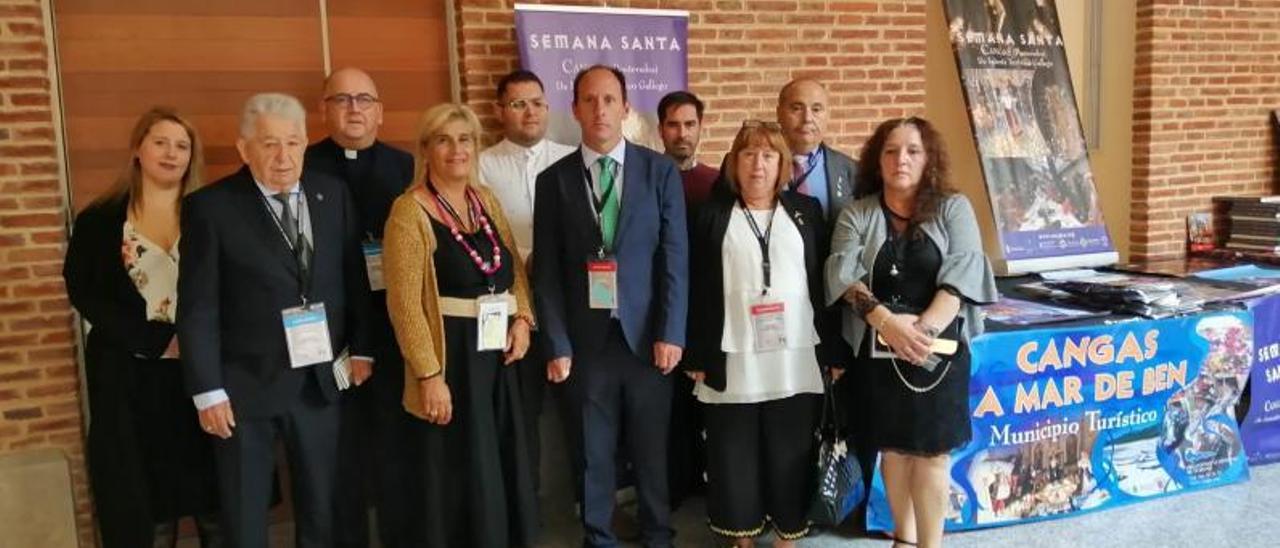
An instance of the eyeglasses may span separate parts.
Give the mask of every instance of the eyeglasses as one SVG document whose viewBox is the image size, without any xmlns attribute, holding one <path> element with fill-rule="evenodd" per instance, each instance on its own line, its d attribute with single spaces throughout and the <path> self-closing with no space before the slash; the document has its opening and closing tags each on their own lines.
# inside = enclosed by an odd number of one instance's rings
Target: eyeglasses
<svg viewBox="0 0 1280 548">
<path fill-rule="evenodd" d="M 542 110 L 547 108 L 548 106 L 545 100 L 541 99 L 534 99 L 530 100 L 520 99 L 516 99 L 503 104 L 508 108 L 515 111 L 525 111 L 530 108 L 537 110 Z"/>
<path fill-rule="evenodd" d="M 362 93 L 354 95 L 345 93 L 338 93 L 324 98 L 325 102 L 344 108 L 348 108 L 354 105 L 357 110 L 366 110 L 375 104 L 380 102 L 379 98 L 367 93 Z"/>
<path fill-rule="evenodd" d="M 742 129 L 749 129 L 762 128 L 768 130 L 781 131 L 781 126 L 776 122 L 772 122 L 753 119 L 751 120 L 745 120 L 742 124 Z"/>
</svg>

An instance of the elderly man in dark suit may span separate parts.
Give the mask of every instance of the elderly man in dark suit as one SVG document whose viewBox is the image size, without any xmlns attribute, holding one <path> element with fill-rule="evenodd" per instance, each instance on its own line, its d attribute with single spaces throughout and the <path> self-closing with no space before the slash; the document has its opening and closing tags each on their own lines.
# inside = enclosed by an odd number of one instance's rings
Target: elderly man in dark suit
<svg viewBox="0 0 1280 548">
<path fill-rule="evenodd" d="M 576 429 L 581 428 L 583 446 L 576 456 L 584 471 L 580 485 L 586 546 L 614 546 L 618 543 L 610 528 L 616 482 L 615 462 L 619 434 L 625 434 L 625 452 L 635 471 L 643 540 L 646 546 L 670 546 L 672 541 L 667 480 L 667 445 L 671 396 L 671 371 L 679 362 L 684 344 L 688 294 L 688 237 L 681 179 L 673 160 L 622 139 L 621 124 L 629 111 L 624 74 L 609 66 L 592 66 L 575 77 L 573 111 L 582 131 L 583 147 L 548 167 L 537 178 L 534 225 L 534 294 L 548 357 L 548 378 L 553 382 L 568 382 Z"/>
<path fill-rule="evenodd" d="M 332 546 L 332 517 L 339 417 L 336 401 L 340 383 L 361 383 L 370 374 L 371 364 L 367 330 L 370 307 L 367 277 L 360 250 L 360 228 L 353 203 L 341 182 L 327 176 L 303 172 L 303 152 L 306 146 L 305 112 L 295 97 L 268 93 L 250 97 L 243 111 L 237 148 L 247 167 L 189 196 L 183 205 L 178 311 L 178 330 L 186 381 L 205 431 L 216 437 L 215 450 L 225 521 L 232 546 L 265 548 L 276 438 L 283 439 L 291 471 L 298 547 Z"/>
<path fill-rule="evenodd" d="M 788 83 L 780 90 L 776 112 L 778 121 L 793 157 L 793 180 L 788 188 L 817 199 L 823 207 L 829 228 L 842 208 L 853 200 L 853 186 L 857 167 L 854 160 L 825 143 L 825 132 L 829 118 L 830 107 L 828 91 L 819 82 L 809 79 L 798 79 Z"/>
</svg>

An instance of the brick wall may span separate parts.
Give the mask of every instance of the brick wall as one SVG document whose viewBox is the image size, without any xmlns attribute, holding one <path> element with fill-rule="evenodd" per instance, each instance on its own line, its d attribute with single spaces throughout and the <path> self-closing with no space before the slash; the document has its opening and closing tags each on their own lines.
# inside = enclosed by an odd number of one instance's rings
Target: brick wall
<svg viewBox="0 0 1280 548">
<path fill-rule="evenodd" d="M 1131 253 L 1133 259 L 1182 256 L 1185 246 L 1185 218 L 1190 212 L 1211 211 L 1210 196 L 1224 194 L 1275 194 L 1276 146 L 1270 125 L 1270 111 L 1280 106 L 1280 0 L 1138 0 L 1134 93 Z"/>
<path fill-rule="evenodd" d="M 71 463 L 81 546 L 93 546 L 92 518 L 84 468 L 83 434 L 78 375 L 73 339 L 72 317 L 60 274 L 67 230 L 64 223 L 65 197 L 59 179 L 47 44 L 40 0 L 8 0 L 0 5 L 0 259 L 0 454 L 36 448 L 55 448 L 65 452 Z"/>
<path fill-rule="evenodd" d="M 923 113 L 925 98 L 925 0 L 822 1 L 818 0 L 627 0 L 610 2 L 557 0 L 557 4 L 607 5 L 611 7 L 678 9 L 690 11 L 688 56 L 690 89 L 708 104 L 700 158 L 717 166 L 743 118 L 773 119 L 779 88 L 794 77 L 813 77 L 825 82 L 832 95 L 827 142 L 853 155 L 879 122 L 890 117 Z M 513 31 L 513 0 L 460 0 L 456 8 L 463 100 L 479 113 L 491 135 L 496 135 L 498 126 L 491 113 L 497 79 L 519 64 Z"/>
</svg>

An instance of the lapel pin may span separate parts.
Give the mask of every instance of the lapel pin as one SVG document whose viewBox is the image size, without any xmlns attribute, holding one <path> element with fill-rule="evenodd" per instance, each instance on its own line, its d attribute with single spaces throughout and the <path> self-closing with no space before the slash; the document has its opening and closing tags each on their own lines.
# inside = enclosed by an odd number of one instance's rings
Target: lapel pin
<svg viewBox="0 0 1280 548">
<path fill-rule="evenodd" d="M 324 199 L 324 195 L 321 193 L 317 193 L 317 201 L 323 201 Z"/>
</svg>

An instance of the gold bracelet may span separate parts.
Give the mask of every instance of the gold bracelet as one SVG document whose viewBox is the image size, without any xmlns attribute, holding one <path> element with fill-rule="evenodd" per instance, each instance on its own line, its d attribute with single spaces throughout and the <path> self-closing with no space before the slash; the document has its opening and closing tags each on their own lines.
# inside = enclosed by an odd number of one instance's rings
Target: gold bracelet
<svg viewBox="0 0 1280 548">
<path fill-rule="evenodd" d="M 891 311 L 888 315 L 884 316 L 882 320 L 878 324 L 876 330 L 883 333 L 883 327 L 893 315 Z"/>
</svg>

